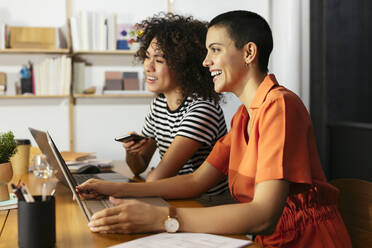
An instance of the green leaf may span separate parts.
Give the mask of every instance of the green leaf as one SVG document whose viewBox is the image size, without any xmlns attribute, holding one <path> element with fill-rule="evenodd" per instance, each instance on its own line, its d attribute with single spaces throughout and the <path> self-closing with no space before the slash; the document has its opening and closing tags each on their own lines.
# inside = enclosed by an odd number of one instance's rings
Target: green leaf
<svg viewBox="0 0 372 248">
<path fill-rule="evenodd" d="M 16 153 L 17 149 L 17 144 L 15 138 L 14 140 L 14 135 L 10 130 L 9 132 L 1 133 L 0 134 L 0 163 L 5 163 L 9 162 L 10 158 Z"/>
</svg>

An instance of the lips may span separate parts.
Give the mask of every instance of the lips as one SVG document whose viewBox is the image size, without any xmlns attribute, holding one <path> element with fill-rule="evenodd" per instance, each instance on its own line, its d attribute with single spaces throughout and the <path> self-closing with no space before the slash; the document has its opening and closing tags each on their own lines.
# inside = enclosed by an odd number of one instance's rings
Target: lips
<svg viewBox="0 0 372 248">
<path fill-rule="evenodd" d="M 213 77 L 213 81 L 214 83 L 217 79 L 222 73 L 222 71 L 220 70 L 214 70 L 212 71 L 211 72 L 211 76 Z"/>
<path fill-rule="evenodd" d="M 219 70 L 215 70 L 217 71 L 212 71 L 211 74 L 212 77 L 219 75 L 223 72 Z"/>
<path fill-rule="evenodd" d="M 152 82 L 156 81 L 157 79 L 157 77 L 151 76 L 147 76 L 147 81 L 151 83 Z"/>
</svg>

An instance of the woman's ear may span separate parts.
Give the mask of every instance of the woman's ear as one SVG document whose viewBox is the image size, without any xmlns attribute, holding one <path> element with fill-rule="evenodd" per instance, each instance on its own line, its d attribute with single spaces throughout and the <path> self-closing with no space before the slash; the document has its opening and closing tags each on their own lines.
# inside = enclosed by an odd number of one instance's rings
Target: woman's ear
<svg viewBox="0 0 372 248">
<path fill-rule="evenodd" d="M 244 49 L 245 63 L 247 64 L 251 64 L 257 57 L 257 46 L 254 42 L 250 42 L 246 44 L 243 49 Z"/>
</svg>

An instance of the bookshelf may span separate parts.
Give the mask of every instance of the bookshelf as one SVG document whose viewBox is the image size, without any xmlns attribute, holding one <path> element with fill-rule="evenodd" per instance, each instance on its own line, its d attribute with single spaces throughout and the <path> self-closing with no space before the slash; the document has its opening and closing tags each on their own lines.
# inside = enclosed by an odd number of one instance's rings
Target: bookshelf
<svg viewBox="0 0 372 248">
<path fill-rule="evenodd" d="M 95 95 L 75 94 L 71 90 L 68 95 L 33 95 L 0 96 L 0 114 L 14 115 L 1 124 L 0 131 L 10 129 L 15 130 L 18 137 L 29 138 L 27 128 L 29 126 L 50 131 L 59 148 L 80 151 L 97 151 L 98 158 L 102 154 L 102 158 L 109 158 L 122 159 L 122 147 L 115 142 L 111 138 L 129 131 L 139 131 L 146 113 L 154 95 L 147 92 L 127 92 L 129 93 Z M 161 0 L 149 1 L 145 0 L 133 1 L 109 0 L 104 2 L 100 1 L 74 0 L 56 0 L 56 4 L 45 0 L 35 0 L 27 12 L 15 4 L 0 6 L 9 9 L 10 16 L 2 16 L 2 21 L 6 22 L 8 18 L 15 16 L 8 24 L 15 25 L 14 20 L 32 26 L 48 25 L 58 27 L 67 23 L 70 17 L 77 14 L 80 10 L 101 11 L 108 13 L 115 13 L 128 15 L 128 19 L 123 22 L 133 23 L 151 16 L 155 13 L 168 10 L 167 1 Z M 74 61 L 82 57 L 90 64 L 102 71 L 108 68 L 120 71 L 125 71 L 122 66 L 128 68 L 133 65 L 133 56 L 136 51 L 126 50 L 103 51 L 89 50 L 75 50 L 70 45 L 65 49 L 11 49 L 0 50 L 0 71 L 10 72 L 14 74 L 18 74 L 20 67 L 30 60 L 37 64 L 44 58 L 67 56 Z M 40 9 L 38 18 L 28 16 L 28 13 Z M 57 5 L 54 9 L 48 7 L 45 13 L 44 6 Z M 68 44 L 72 44 L 70 33 L 67 38 Z M 8 76 L 8 82 L 16 80 Z M 139 77 L 143 74 L 138 69 Z M 138 68 L 143 66 L 137 63 Z M 60 2 L 64 2 L 64 8 Z M 96 78 L 96 73 L 92 78 Z"/>
<path fill-rule="evenodd" d="M 66 54 L 66 55 L 70 53 L 69 49 L 22 49 L 10 48 L 6 48 L 8 49 L 0 50 L 0 54 Z"/>
<path fill-rule="evenodd" d="M 135 51 L 127 50 L 116 50 L 112 51 L 75 51 L 74 50 L 73 55 L 134 55 L 135 53 Z"/>
<path fill-rule="evenodd" d="M 154 94 L 149 92 L 150 93 L 137 91 L 135 92 L 131 92 L 120 94 L 78 94 L 74 94 L 73 97 L 75 99 L 89 98 L 93 99 L 102 98 L 152 98 L 155 96 Z"/>
<path fill-rule="evenodd" d="M 67 98 L 71 96 L 67 95 L 13 95 L 0 95 L 0 98 L 7 99 L 40 99 L 57 98 Z"/>
</svg>

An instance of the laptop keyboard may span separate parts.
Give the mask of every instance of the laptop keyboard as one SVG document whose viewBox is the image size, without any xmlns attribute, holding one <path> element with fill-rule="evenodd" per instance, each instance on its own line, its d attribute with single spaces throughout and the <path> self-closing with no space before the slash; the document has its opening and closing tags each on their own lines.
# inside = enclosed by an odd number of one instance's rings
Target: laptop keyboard
<svg viewBox="0 0 372 248">
<path fill-rule="evenodd" d="M 100 200 L 105 207 L 105 208 L 109 208 L 115 206 L 111 203 L 113 202 L 110 202 L 108 198 L 107 198 Z"/>
<path fill-rule="evenodd" d="M 94 178 L 98 179 L 98 177 L 93 174 L 73 174 L 73 176 L 75 180 L 78 185 L 83 183 L 89 179 Z"/>
</svg>

